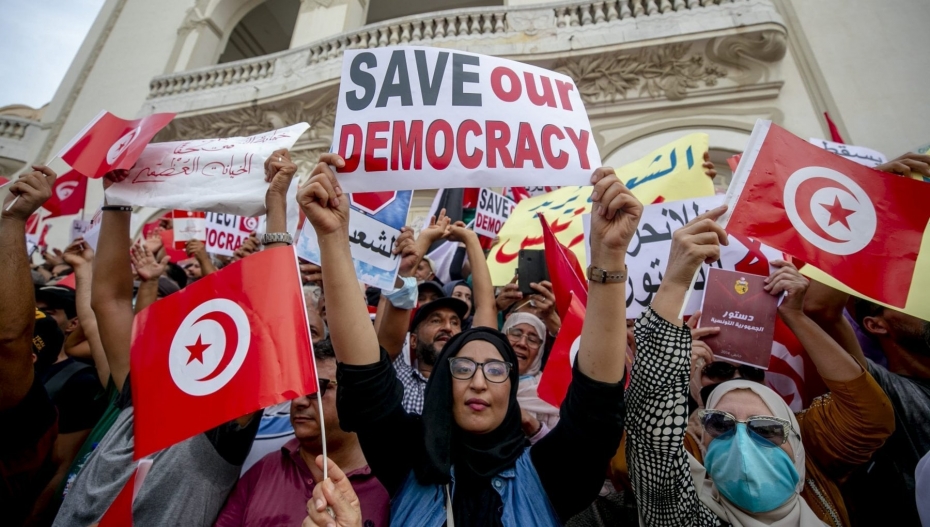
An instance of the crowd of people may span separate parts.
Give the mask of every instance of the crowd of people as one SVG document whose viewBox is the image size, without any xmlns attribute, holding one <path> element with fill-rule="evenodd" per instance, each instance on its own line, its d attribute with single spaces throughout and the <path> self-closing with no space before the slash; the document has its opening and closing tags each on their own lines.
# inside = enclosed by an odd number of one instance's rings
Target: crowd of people
<svg viewBox="0 0 930 527">
<path fill-rule="evenodd" d="M 418 232 L 406 227 L 392 249 L 401 262 L 394 290 L 359 287 L 348 239 L 349 203 L 334 172 L 345 160 L 325 153 L 296 195 L 299 207 L 318 235 L 321 265 L 299 262 L 320 391 L 248 414 L 158 452 L 132 504 L 134 525 L 300 526 L 485 525 L 814 526 L 930 525 L 930 322 L 859 299 L 805 278 L 789 261 L 773 260 L 765 291 L 785 298 L 777 309 L 828 389 L 799 413 L 765 383 L 765 371 L 717 360 L 703 339 L 721 330 L 679 313 L 698 266 L 717 260 L 729 237 L 716 221 L 726 207 L 707 212 L 673 233 L 669 266 L 648 310 L 636 320 L 627 320 L 625 258 L 644 208 L 609 168 L 593 171 L 590 269 L 605 271 L 609 279 L 589 281 L 585 317 L 568 391 L 560 408 L 542 400 L 536 390 L 562 323 L 550 281 L 528 284 L 533 295 L 523 296 L 516 282 L 495 289 L 478 234 L 441 212 Z M 158 235 L 132 240 L 129 207 L 104 205 L 96 251 L 80 237 L 63 250 L 43 249 L 36 261 L 26 251 L 25 222 L 50 196 L 56 173 L 38 165 L 15 182 L 0 218 L 0 445 L 0 516 L 4 525 L 90 526 L 99 523 L 135 471 L 132 378 L 146 372 L 130 372 L 133 317 L 148 306 L 257 251 L 288 243 L 250 237 L 230 259 L 211 256 L 201 241 L 187 242 L 187 260 L 171 263 Z M 287 192 L 298 172 L 287 150 L 278 150 L 266 162 L 267 233 L 286 233 Z M 439 242 L 457 245 L 448 282 L 442 284 L 426 251 Z M 930 157 L 908 154 L 878 168 L 889 172 L 930 174 Z M 117 170 L 104 177 L 104 187 L 127 176 Z M 274 277 L 248 287 L 273 287 Z"/>
</svg>

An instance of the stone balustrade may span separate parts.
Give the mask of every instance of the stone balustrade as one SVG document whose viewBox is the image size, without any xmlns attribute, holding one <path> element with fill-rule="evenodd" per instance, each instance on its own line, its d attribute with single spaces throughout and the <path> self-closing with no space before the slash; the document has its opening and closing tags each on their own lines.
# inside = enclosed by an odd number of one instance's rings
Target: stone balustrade
<svg viewBox="0 0 930 527">
<path fill-rule="evenodd" d="M 661 26 L 663 17 L 718 10 L 718 19 L 728 19 L 727 8 L 746 4 L 743 9 L 747 14 L 755 9 L 752 4 L 762 5 L 770 14 L 775 12 L 768 0 L 634 0 L 576 1 L 517 7 L 502 6 L 470 8 L 420 14 L 369 25 L 293 49 L 269 55 L 156 77 L 151 81 L 149 99 L 153 110 L 157 105 L 157 99 L 239 85 L 257 85 L 281 75 L 288 75 L 296 67 L 316 66 L 341 58 L 343 51 L 350 49 L 367 49 L 398 45 L 440 45 L 473 51 L 505 55 L 499 48 L 519 40 L 520 35 L 531 36 L 550 35 L 555 38 L 532 52 L 546 51 L 557 52 L 577 49 L 577 43 L 565 45 L 578 30 L 610 32 L 621 24 L 635 22 L 637 26 L 652 19 Z M 288 72 L 278 72 L 280 62 L 286 63 Z M 771 21 L 773 17 L 765 15 L 761 21 Z"/>
<path fill-rule="evenodd" d="M 15 140 L 21 140 L 25 137 L 27 128 L 36 124 L 38 124 L 30 120 L 8 115 L 0 115 L 0 138 L 3 138 Z"/>
</svg>

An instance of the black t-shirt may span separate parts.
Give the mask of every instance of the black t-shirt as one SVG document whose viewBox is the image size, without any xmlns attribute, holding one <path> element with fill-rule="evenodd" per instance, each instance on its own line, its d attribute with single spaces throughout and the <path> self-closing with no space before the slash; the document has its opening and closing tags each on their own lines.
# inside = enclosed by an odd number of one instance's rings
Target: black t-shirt
<svg viewBox="0 0 930 527">
<path fill-rule="evenodd" d="M 93 428 L 105 410 L 107 405 L 104 388 L 101 384 L 94 367 L 81 369 L 72 375 L 57 393 L 53 394 L 52 401 L 59 411 L 59 433 L 65 434 Z M 77 363 L 74 359 L 70 358 L 52 365 L 42 376 L 42 382 L 46 385 L 60 372 L 71 364 Z"/>
</svg>

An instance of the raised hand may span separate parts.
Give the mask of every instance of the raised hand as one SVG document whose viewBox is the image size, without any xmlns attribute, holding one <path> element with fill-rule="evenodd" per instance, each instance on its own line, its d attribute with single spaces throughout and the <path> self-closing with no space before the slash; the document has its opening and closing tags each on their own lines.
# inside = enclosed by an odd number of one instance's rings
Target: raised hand
<svg viewBox="0 0 930 527">
<path fill-rule="evenodd" d="M 170 258 L 165 255 L 160 261 L 156 259 L 154 255 L 147 245 L 142 243 L 137 243 L 132 246 L 130 252 L 131 262 L 141 280 L 146 281 L 150 281 L 157 280 L 165 271 Z"/>
<path fill-rule="evenodd" d="M 205 247 L 205 243 L 201 240 L 191 239 L 186 242 L 185 250 L 188 257 L 193 257 L 198 253 L 206 251 Z"/>
<path fill-rule="evenodd" d="M 477 233 L 467 228 L 466 224 L 462 221 L 457 221 L 446 228 L 446 233 L 444 237 L 452 241 L 464 243 L 471 239 L 477 240 Z"/>
<path fill-rule="evenodd" d="M 291 160 L 288 149 L 279 149 L 272 153 L 265 162 L 265 181 L 270 183 L 266 195 L 266 199 L 273 196 L 284 198 L 286 195 L 292 180 L 297 171 L 297 165 Z"/>
<path fill-rule="evenodd" d="M 702 311 L 698 310 L 688 320 L 687 325 L 691 331 L 692 339 L 691 371 L 690 382 L 690 391 L 692 396 L 696 401 L 700 401 L 700 392 L 703 386 L 702 381 L 702 371 L 704 366 L 715 361 L 711 348 L 701 339 L 714 335 L 719 334 L 719 327 L 697 327 L 700 321 Z"/>
<path fill-rule="evenodd" d="M 418 243 L 422 246 L 428 247 L 438 240 L 445 237 L 449 234 L 450 218 L 446 216 L 446 209 L 442 208 L 438 218 L 434 216 L 430 218 L 429 224 L 422 229 L 417 239 Z"/>
<path fill-rule="evenodd" d="M 663 279 L 663 284 L 667 282 L 690 287 L 691 281 L 699 266 L 704 263 L 711 263 L 720 258 L 720 245 L 728 245 L 728 239 L 725 230 L 715 221 L 727 210 L 725 205 L 702 214 L 674 232 L 672 238 L 672 244 L 668 260 L 669 264 Z"/>
<path fill-rule="evenodd" d="M 67 247 L 62 255 L 64 262 L 76 270 L 92 262 L 94 257 L 94 250 L 82 238 L 78 238 Z"/>
<path fill-rule="evenodd" d="M 0 208 L 0 214 L 4 218 L 16 219 L 25 221 L 43 204 L 52 196 L 52 187 L 57 177 L 56 173 L 44 165 L 32 165 L 33 171 L 23 175 L 13 183 L 10 189 L 10 194 Z"/>
<path fill-rule="evenodd" d="M 160 235 L 156 232 L 151 232 L 145 239 L 143 243 L 148 251 L 152 253 L 153 255 L 158 253 L 162 249 L 163 245 L 163 241 Z"/>
<path fill-rule="evenodd" d="M 302 522 L 302 527 L 362 527 L 362 521 L 360 501 L 346 475 L 332 460 L 326 459 L 329 477 L 323 481 L 314 488 L 312 499 L 308 501 L 307 506 L 308 517 Z M 322 469 L 324 461 L 323 456 L 317 456 L 316 465 Z"/>
<path fill-rule="evenodd" d="M 517 282 L 518 277 L 515 275 L 511 282 L 502 287 L 496 297 L 495 301 L 498 311 L 505 311 L 516 302 L 522 299 L 523 297 L 516 282 Z"/>
<path fill-rule="evenodd" d="M 714 163 L 710 159 L 710 155 L 709 151 L 705 152 L 703 158 L 704 162 L 702 166 L 705 170 L 705 175 L 712 179 L 717 176 Z"/>
<path fill-rule="evenodd" d="M 561 320 L 555 306 L 555 296 L 552 287 L 552 282 L 545 280 L 539 283 L 531 283 L 530 288 L 537 292 L 531 298 L 539 314 L 538 316 L 544 323 L 548 332 L 553 335 L 557 334 L 561 326 Z"/>
<path fill-rule="evenodd" d="M 401 236 L 395 241 L 395 245 L 392 251 L 392 255 L 399 255 L 401 259 L 398 272 L 398 275 L 404 277 L 413 276 L 417 266 L 422 257 L 418 250 L 413 231 L 410 227 L 405 226 L 401 228 Z"/>
<path fill-rule="evenodd" d="M 593 205 L 591 223 L 591 237 L 592 261 L 594 265 L 610 267 L 610 263 L 599 261 L 603 256 L 608 260 L 622 260 L 638 225 L 643 209 L 641 204 L 616 176 L 612 168 L 603 167 L 596 170 L 591 179 L 593 186 L 592 196 Z"/>
<path fill-rule="evenodd" d="M 770 264 L 778 269 L 765 279 L 764 289 L 771 294 L 776 296 L 785 292 L 788 293 L 778 309 L 783 316 L 798 315 L 803 315 L 803 305 L 806 292 L 810 284 L 810 280 L 800 274 L 796 267 L 788 261 L 776 260 Z"/>
<path fill-rule="evenodd" d="M 45 262 L 46 267 L 50 270 L 56 266 L 65 263 L 63 257 L 62 251 L 56 248 L 46 249 L 41 252 L 41 256 L 42 256 Z"/>
<path fill-rule="evenodd" d="M 129 174 L 129 170 L 123 169 L 116 169 L 105 174 L 102 179 L 103 185 L 104 190 L 108 189 L 112 184 L 120 182 L 124 180 Z"/>
<path fill-rule="evenodd" d="M 905 153 L 897 158 L 876 167 L 877 170 L 894 173 L 905 176 L 920 175 L 930 178 L 930 155 L 924 155 L 913 153 Z"/>
<path fill-rule="evenodd" d="M 320 161 L 314 169 L 308 182 L 298 192 L 297 199 L 299 205 L 319 237 L 341 232 L 347 234 L 349 218 L 349 205 L 347 197 L 343 195 L 341 187 L 329 165 L 339 168 L 346 166 L 344 160 L 336 154 L 327 153 L 320 156 Z"/>
</svg>

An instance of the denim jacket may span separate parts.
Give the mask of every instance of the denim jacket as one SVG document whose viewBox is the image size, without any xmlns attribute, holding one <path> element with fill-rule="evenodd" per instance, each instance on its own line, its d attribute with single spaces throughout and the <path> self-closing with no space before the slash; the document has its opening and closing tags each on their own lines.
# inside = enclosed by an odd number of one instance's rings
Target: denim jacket
<svg viewBox="0 0 930 527">
<path fill-rule="evenodd" d="M 503 505 L 502 522 L 505 527 L 514 527 L 530 525 L 539 526 L 561 526 L 560 521 L 548 499 L 531 459 L 528 447 L 517 460 L 514 467 L 503 471 L 492 479 L 492 486 L 500 494 Z M 421 485 L 411 471 L 403 486 L 391 502 L 391 525 L 425 527 L 440 527 L 446 522 L 445 495 L 443 485 Z M 451 491 L 454 497 L 455 488 L 453 468 Z"/>
</svg>

